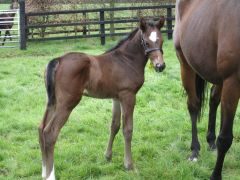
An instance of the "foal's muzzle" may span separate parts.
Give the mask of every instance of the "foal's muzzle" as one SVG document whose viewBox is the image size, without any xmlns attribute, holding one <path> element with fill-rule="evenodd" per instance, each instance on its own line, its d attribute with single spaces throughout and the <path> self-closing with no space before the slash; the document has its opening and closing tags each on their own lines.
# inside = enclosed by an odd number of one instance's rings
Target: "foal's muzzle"
<svg viewBox="0 0 240 180">
<path fill-rule="evenodd" d="M 155 66 L 155 71 L 158 72 L 162 72 L 165 68 L 166 66 L 164 62 L 163 64 L 157 63 Z"/>
</svg>

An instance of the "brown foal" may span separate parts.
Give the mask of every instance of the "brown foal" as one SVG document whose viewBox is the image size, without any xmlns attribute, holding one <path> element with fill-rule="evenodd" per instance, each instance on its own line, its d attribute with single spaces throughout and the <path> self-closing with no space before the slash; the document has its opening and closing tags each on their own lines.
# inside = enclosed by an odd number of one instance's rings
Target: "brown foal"
<svg viewBox="0 0 240 180">
<path fill-rule="evenodd" d="M 48 97 L 48 101 L 44 117 L 39 127 L 39 137 L 42 154 L 42 175 L 43 179 L 51 180 L 55 179 L 54 170 L 54 146 L 61 129 L 66 122 L 71 112 L 80 101 L 82 96 L 84 95 L 96 98 L 113 98 L 113 103 L 111 133 L 105 156 L 109 161 L 112 156 L 112 147 L 115 136 L 119 132 L 121 115 L 122 114 L 123 131 L 125 142 L 125 155 L 124 162 L 125 168 L 129 170 L 133 168 L 131 145 L 133 126 L 133 114 L 135 103 L 136 95 L 138 91 L 144 83 L 144 69 L 149 57 L 156 71 L 160 72 L 164 70 L 165 66 L 163 59 L 163 50 L 162 52 L 163 39 L 160 30 L 165 22 L 163 17 L 157 22 L 150 21 L 146 22 L 143 18 L 140 22 L 140 27 L 131 32 L 129 36 L 121 41 L 117 46 L 101 55 L 97 56 L 88 55 L 83 53 L 69 53 L 63 56 L 50 61 L 46 70 L 45 81 Z"/>
<path fill-rule="evenodd" d="M 220 132 L 217 141 L 217 151 L 218 149 L 217 160 L 211 178 L 213 180 L 222 180 L 221 173 L 225 156 L 232 143 L 233 137 L 233 124 L 235 113 L 237 108 L 240 95 L 240 25 L 239 17 L 240 5 L 239 0 L 176 0 L 176 22 L 174 32 L 174 42 L 178 58 L 180 62 L 182 83 L 187 93 L 188 97 L 187 103 L 192 125 L 192 141 L 191 146 L 192 154 L 189 159 L 193 161 L 197 160 L 200 149 L 197 132 L 197 119 L 201 112 L 201 108 L 203 104 L 206 81 L 214 84 L 211 91 L 209 121 L 207 138 L 210 148 L 214 149 L 216 147 L 215 142 L 216 137 L 215 134 L 216 112 L 219 104 L 221 101 L 221 121 Z"/>
</svg>

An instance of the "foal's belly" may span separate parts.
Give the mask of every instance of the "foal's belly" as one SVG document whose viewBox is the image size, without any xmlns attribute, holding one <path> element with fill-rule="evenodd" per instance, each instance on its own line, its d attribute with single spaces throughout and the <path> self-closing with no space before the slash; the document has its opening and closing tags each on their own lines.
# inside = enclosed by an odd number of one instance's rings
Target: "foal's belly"
<svg viewBox="0 0 240 180">
<path fill-rule="evenodd" d="M 84 96 L 96 98 L 103 99 L 113 98 L 117 98 L 117 94 L 111 91 L 107 91 L 104 87 L 104 89 L 100 88 L 97 88 L 96 90 L 88 88 L 86 88 L 85 90 L 84 88 L 83 94 Z"/>
</svg>

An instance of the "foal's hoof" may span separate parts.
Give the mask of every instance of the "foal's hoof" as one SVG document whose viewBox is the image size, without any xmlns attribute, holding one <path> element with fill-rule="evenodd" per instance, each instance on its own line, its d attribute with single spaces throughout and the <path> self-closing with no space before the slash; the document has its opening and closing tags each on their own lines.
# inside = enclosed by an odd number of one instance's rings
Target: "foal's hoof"
<svg viewBox="0 0 240 180">
<path fill-rule="evenodd" d="M 130 164 L 126 164 L 124 165 L 126 170 L 129 171 L 134 169 L 133 166 L 133 164 L 131 162 Z"/>
<path fill-rule="evenodd" d="M 112 154 L 105 153 L 105 158 L 109 163 L 112 159 Z"/>
<path fill-rule="evenodd" d="M 192 162 L 197 162 L 198 160 L 198 152 L 194 151 L 193 150 L 192 155 L 187 159 Z"/>
</svg>

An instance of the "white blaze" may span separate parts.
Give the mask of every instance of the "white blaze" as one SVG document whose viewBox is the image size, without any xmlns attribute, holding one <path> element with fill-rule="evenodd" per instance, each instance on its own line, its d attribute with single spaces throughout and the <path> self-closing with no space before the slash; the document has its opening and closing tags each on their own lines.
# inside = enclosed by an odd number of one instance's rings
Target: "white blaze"
<svg viewBox="0 0 240 180">
<path fill-rule="evenodd" d="M 156 42 L 157 40 L 157 34 L 155 31 L 151 32 L 150 36 L 149 37 L 149 38 L 152 42 Z"/>
</svg>

